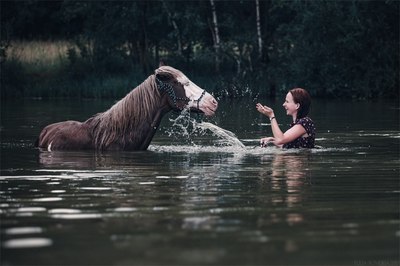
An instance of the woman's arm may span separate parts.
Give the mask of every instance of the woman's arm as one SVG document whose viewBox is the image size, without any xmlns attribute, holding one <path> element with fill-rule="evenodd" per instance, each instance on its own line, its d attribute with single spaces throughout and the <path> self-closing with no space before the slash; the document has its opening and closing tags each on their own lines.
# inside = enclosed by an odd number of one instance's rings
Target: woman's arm
<svg viewBox="0 0 400 266">
<path fill-rule="evenodd" d="M 303 126 L 302 126 L 298 124 L 295 125 L 289 129 L 279 137 L 276 137 L 274 131 L 275 123 L 276 125 L 276 127 L 280 128 L 279 127 L 276 121 L 272 123 L 271 122 L 272 129 L 275 139 L 274 143 L 277 145 L 282 145 L 291 142 L 300 137 L 306 133 L 306 131 Z"/>
</svg>

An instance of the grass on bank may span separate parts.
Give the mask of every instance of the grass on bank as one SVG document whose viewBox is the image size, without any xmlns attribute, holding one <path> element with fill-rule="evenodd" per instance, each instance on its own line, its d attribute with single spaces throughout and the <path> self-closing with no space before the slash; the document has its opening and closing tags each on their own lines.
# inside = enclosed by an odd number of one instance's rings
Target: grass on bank
<svg viewBox="0 0 400 266">
<path fill-rule="evenodd" d="M 98 62 L 94 63 L 90 57 L 85 58 L 80 55 L 78 47 L 74 43 L 67 41 L 12 41 L 6 50 L 6 56 L 1 61 L 1 93 L 2 99 L 21 97 L 51 98 L 56 97 L 83 98 L 121 98 L 147 78 L 137 66 L 133 66 L 131 59 L 115 55 L 106 55 L 100 64 L 104 67 L 99 67 Z M 187 73 L 193 81 L 208 91 L 213 92 L 216 97 L 228 97 L 233 98 L 245 96 L 253 96 L 266 87 L 265 82 L 258 82 L 250 81 L 252 90 L 246 80 L 230 75 L 221 75 L 212 79 L 209 75 L 195 72 Z M 200 61 L 207 65 L 211 63 L 204 59 Z"/>
<path fill-rule="evenodd" d="M 7 59 L 11 60 L 15 60 L 27 66 L 28 69 L 37 70 L 45 69 L 46 70 L 59 67 L 68 62 L 67 53 L 69 49 L 73 48 L 73 46 L 70 42 L 64 41 L 32 41 L 28 42 L 22 41 L 13 41 L 7 49 L 6 53 Z"/>
<path fill-rule="evenodd" d="M 128 54 L 117 50 L 110 52 L 104 51 L 94 54 L 93 49 L 87 46 L 82 48 L 88 50 L 81 53 L 75 43 L 71 41 L 13 41 L 6 47 L 0 42 L 0 71 L 1 99 L 24 97 L 53 98 L 57 97 L 80 98 L 121 98 L 138 85 L 151 73 L 144 73 Z M 273 97 L 285 94 L 288 88 L 295 86 L 305 86 L 312 95 L 318 97 L 356 99 L 373 99 L 379 97 L 387 97 L 398 98 L 399 91 L 397 86 L 377 90 L 369 87 L 365 80 L 381 81 L 383 76 L 372 74 L 367 78 L 360 79 L 355 78 L 351 86 L 342 86 L 341 75 L 327 75 L 326 84 L 322 87 L 308 78 L 300 84 L 294 83 L 287 84 L 290 80 L 285 73 L 278 72 L 275 77 L 279 81 L 267 79 L 274 69 L 270 67 L 259 71 L 238 73 L 234 69 L 224 68 L 225 72 L 217 75 L 213 71 L 213 63 L 214 57 L 210 54 L 199 53 L 194 55 L 189 64 L 185 58 L 167 55 L 169 62 L 184 72 L 195 82 L 218 98 L 232 98 L 266 96 Z M 388 78 L 393 74 L 388 73 Z M 157 63 L 153 62 L 155 68 Z"/>
<path fill-rule="evenodd" d="M 136 86 L 142 79 L 141 75 L 135 75 L 136 72 L 129 74 L 125 70 L 120 73 L 114 73 L 98 72 L 90 61 L 83 58 L 77 57 L 71 58 L 71 51 L 77 51 L 75 45 L 67 41 L 12 41 L 6 50 L 5 57 L 1 61 L 1 84 L 2 88 L 1 93 L 2 98 L 17 97 L 68 97 L 99 98 L 122 97 L 130 90 Z"/>
</svg>

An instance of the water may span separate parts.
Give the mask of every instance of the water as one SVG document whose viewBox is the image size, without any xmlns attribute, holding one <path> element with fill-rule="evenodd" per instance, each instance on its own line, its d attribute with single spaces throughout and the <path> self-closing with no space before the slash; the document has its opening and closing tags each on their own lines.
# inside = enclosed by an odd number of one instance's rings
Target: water
<svg viewBox="0 0 400 266">
<path fill-rule="evenodd" d="M 43 126 L 52 122 L 69 119 L 82 120 L 109 107 L 112 102 L 88 101 L 25 101 L 1 103 L 1 174 L 0 179 L 1 265 L 289 265 L 399 265 L 399 213 L 399 103 L 384 101 L 365 103 L 355 102 L 315 101 L 311 115 L 317 126 L 317 143 L 320 149 L 283 151 L 273 147 L 259 148 L 259 138 L 270 134 L 269 124 L 255 110 L 255 100 L 222 101 L 217 116 L 209 120 L 201 121 L 197 115 L 167 115 L 147 152 L 115 152 L 99 153 L 83 151 L 51 152 L 37 150 L 32 144 Z M 284 114 L 280 102 L 262 101 L 273 106 L 279 123 L 285 128 L 290 121 Z"/>
</svg>

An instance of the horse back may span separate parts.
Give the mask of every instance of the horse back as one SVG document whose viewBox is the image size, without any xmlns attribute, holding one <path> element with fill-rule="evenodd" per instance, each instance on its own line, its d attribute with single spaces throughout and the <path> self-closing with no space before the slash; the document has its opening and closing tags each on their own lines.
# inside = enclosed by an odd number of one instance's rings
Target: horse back
<svg viewBox="0 0 400 266">
<path fill-rule="evenodd" d="M 76 121 L 67 121 L 47 125 L 41 132 L 37 143 L 37 147 L 49 150 L 70 150 L 91 149 L 93 148 L 92 135 L 90 128 L 87 124 Z"/>
</svg>

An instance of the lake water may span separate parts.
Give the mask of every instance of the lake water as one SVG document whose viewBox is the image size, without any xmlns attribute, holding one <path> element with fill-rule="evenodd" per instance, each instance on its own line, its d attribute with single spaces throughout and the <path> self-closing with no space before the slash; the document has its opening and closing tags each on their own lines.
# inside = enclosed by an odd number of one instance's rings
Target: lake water
<svg viewBox="0 0 400 266">
<path fill-rule="evenodd" d="M 399 213 L 399 152 L 400 142 L 398 101 L 355 102 L 345 101 L 314 101 L 311 115 L 317 127 L 317 145 L 321 148 L 310 150 L 284 151 L 273 147 L 263 148 L 258 147 L 259 138 L 272 134 L 267 119 L 260 116 L 255 109 L 256 99 L 223 100 L 215 117 L 201 122 L 197 115 L 179 117 L 172 113 L 166 116 L 147 152 L 56 152 L 38 151 L 33 144 L 42 127 L 50 123 L 69 119 L 82 120 L 111 106 L 111 101 L 31 100 L 1 102 L 1 173 L 0 179 L 1 265 L 399 265 L 400 230 Z M 291 119 L 284 114 L 280 101 L 261 101 L 273 107 L 282 129 L 286 129 Z"/>
</svg>

